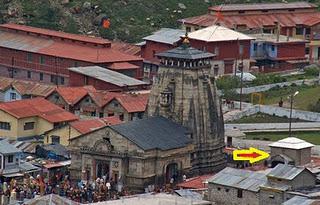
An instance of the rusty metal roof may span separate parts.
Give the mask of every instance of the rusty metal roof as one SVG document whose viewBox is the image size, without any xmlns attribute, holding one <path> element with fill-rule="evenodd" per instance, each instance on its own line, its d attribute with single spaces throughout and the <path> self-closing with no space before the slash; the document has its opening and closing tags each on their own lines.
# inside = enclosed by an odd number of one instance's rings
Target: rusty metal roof
<svg viewBox="0 0 320 205">
<path fill-rule="evenodd" d="M 102 48 L 84 45 L 77 43 L 66 42 L 58 40 L 51 39 L 38 36 L 29 35 L 21 33 L 15 33 L 3 30 L 0 30 L 0 47 L 29 52 L 39 53 L 40 54 L 58 57 L 71 59 L 95 63 L 110 63 L 115 62 L 136 61 L 140 61 L 143 59 L 137 56 L 130 55 L 112 48 Z"/>
<path fill-rule="evenodd" d="M 283 13 L 271 14 L 273 13 L 267 14 L 266 13 L 260 14 L 251 14 L 243 15 L 245 14 L 233 15 L 226 15 L 221 19 L 217 21 L 217 17 L 212 14 L 207 14 L 190 18 L 180 19 L 179 22 L 183 22 L 187 25 L 195 25 L 203 27 L 207 27 L 213 25 L 214 23 L 218 23 L 223 26 L 230 28 L 234 28 L 237 25 L 245 25 L 249 28 L 260 28 L 264 26 L 276 26 L 275 22 L 279 22 L 280 26 L 285 27 L 294 27 L 297 25 L 303 25 L 312 26 L 316 24 L 320 23 L 320 12 L 292 13 Z"/>
<path fill-rule="evenodd" d="M 66 39 L 83 42 L 88 43 L 104 45 L 110 45 L 110 41 L 109 40 L 97 37 L 91 37 L 83 35 L 67 33 L 59 31 L 57 31 L 46 29 L 33 27 L 22 25 L 21 25 L 10 23 L 6 24 L 4 24 L 0 25 L 1 28 L 12 30 L 19 31 L 27 32 L 41 35 L 46 36 L 61 38 Z"/>
<path fill-rule="evenodd" d="M 239 11 L 268 10 L 276 10 L 295 9 L 305 9 L 316 8 L 318 7 L 314 4 L 302 1 L 302 2 L 282 3 L 270 3 L 242 4 L 228 4 L 221 6 L 219 6 L 209 7 L 209 10 L 216 11 Z"/>
</svg>

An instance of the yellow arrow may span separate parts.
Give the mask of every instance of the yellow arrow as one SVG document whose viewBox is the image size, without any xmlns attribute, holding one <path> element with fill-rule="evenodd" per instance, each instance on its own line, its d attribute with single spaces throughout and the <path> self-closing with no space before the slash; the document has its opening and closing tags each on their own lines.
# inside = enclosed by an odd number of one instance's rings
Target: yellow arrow
<svg viewBox="0 0 320 205">
<path fill-rule="evenodd" d="M 250 147 L 249 150 L 234 150 L 233 153 L 233 160 L 240 161 L 248 161 L 252 164 L 259 161 L 266 159 L 269 157 L 269 154 L 265 152 L 252 147 Z"/>
</svg>

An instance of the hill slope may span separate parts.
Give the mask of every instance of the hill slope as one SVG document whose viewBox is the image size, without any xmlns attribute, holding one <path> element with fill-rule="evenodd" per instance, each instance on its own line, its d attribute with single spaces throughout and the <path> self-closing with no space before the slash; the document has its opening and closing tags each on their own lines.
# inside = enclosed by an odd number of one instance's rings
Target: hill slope
<svg viewBox="0 0 320 205">
<path fill-rule="evenodd" d="M 21 23 L 38 27 L 47 28 L 75 33 L 87 33 L 95 35 L 100 35 L 107 38 L 112 39 L 116 38 L 130 42 L 139 42 L 142 37 L 161 27 L 177 27 L 176 20 L 183 17 L 198 15 L 205 13 L 209 5 L 208 0 L 72 0 L 64 4 L 65 0 L 0 0 L 0 7 L 1 13 L 0 20 L 2 23 L 7 22 L 12 22 Z M 111 24 L 110 29 L 101 29 L 97 24 L 100 18 L 105 15 L 110 18 Z"/>
</svg>

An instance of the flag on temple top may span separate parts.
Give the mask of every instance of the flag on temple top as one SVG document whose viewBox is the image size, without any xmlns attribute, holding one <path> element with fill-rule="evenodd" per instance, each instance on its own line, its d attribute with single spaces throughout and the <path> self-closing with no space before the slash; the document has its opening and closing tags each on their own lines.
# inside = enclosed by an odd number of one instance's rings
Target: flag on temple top
<svg viewBox="0 0 320 205">
<path fill-rule="evenodd" d="M 110 21 L 108 17 L 103 17 L 101 20 L 101 25 L 102 27 L 107 29 L 108 28 L 110 27 Z"/>
</svg>

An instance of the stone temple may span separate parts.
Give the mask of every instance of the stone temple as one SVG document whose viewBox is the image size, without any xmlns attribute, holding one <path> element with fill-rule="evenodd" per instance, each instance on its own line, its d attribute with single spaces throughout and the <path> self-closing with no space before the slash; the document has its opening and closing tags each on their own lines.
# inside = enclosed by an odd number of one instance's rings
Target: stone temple
<svg viewBox="0 0 320 205">
<path fill-rule="evenodd" d="M 219 170 L 224 168 L 226 162 L 223 154 L 224 142 L 224 129 L 223 116 L 219 97 L 217 91 L 214 78 L 210 77 L 211 61 L 214 56 L 213 54 L 198 50 L 189 46 L 189 42 L 187 37 L 185 37 L 181 46 L 165 52 L 157 54 L 160 59 L 160 64 L 157 77 L 153 85 L 148 104 L 148 116 L 162 116 L 170 119 L 188 128 L 191 132 L 194 145 L 194 151 L 191 155 L 192 173 L 196 174 L 200 174 Z"/>
</svg>

